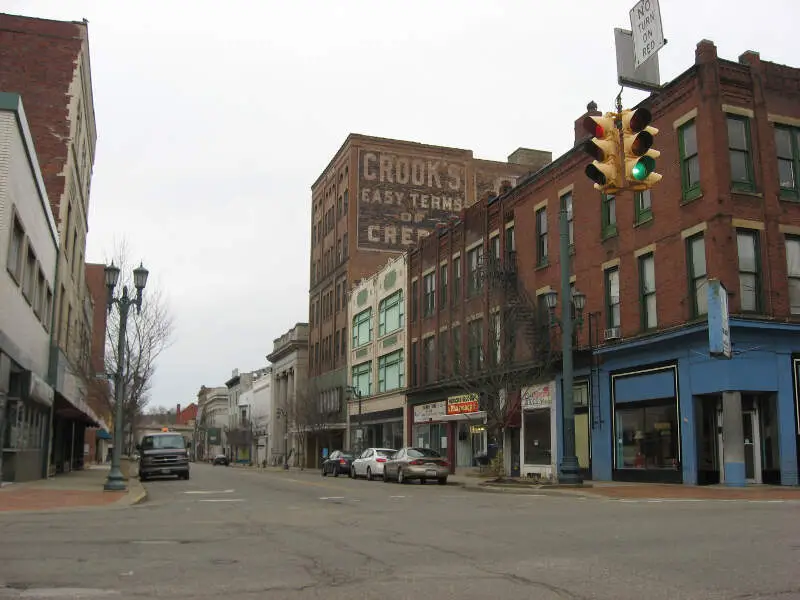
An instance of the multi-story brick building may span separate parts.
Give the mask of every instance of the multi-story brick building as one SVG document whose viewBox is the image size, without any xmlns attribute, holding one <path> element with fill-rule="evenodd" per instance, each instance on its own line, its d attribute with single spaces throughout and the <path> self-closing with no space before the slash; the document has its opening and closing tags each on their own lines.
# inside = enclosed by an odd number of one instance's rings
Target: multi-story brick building
<svg viewBox="0 0 800 600">
<path fill-rule="evenodd" d="M 19 94 L 24 102 L 49 201 L 58 227 L 60 243 L 56 272 L 54 318 L 50 367 L 50 380 L 55 389 L 52 456 L 51 464 L 57 472 L 81 465 L 83 444 L 72 436 L 74 422 L 82 435 L 84 426 L 93 422 L 87 413 L 85 375 L 89 368 L 92 314 L 90 295 L 85 280 L 84 261 L 88 228 L 89 197 L 96 139 L 87 23 L 58 21 L 0 14 L 0 90 Z M 75 453 L 76 444 L 81 452 Z"/>
<path fill-rule="evenodd" d="M 92 315 L 90 371 L 87 375 L 88 403 L 99 419 L 99 427 L 86 429 L 84 444 L 88 446 L 88 453 L 85 458 L 89 462 L 101 462 L 105 460 L 111 440 L 110 427 L 113 422 L 111 400 L 112 391 L 105 363 L 105 353 L 108 315 L 107 304 L 108 293 L 105 283 L 105 264 L 87 263 L 85 267 L 85 278 L 91 297 Z"/>
<path fill-rule="evenodd" d="M 384 267 L 371 276 L 363 279 L 348 294 L 348 321 L 351 325 L 351 347 L 348 353 L 348 389 L 358 391 L 351 396 L 347 413 L 348 434 L 346 448 L 351 448 L 358 452 L 370 447 L 399 448 L 403 445 L 405 394 L 406 333 L 405 326 L 405 305 L 407 297 L 406 253 L 388 261 Z"/>
<path fill-rule="evenodd" d="M 447 259 L 450 279 L 462 287 L 461 298 L 469 297 L 467 284 L 479 271 L 479 255 L 499 257 L 489 275 L 514 277 L 518 294 L 527 298 L 538 326 L 545 322 L 547 292 L 560 290 L 560 261 L 557 231 L 560 207 L 567 207 L 571 246 L 571 280 L 586 299 L 576 337 L 576 443 L 580 465 L 595 479 L 742 484 L 750 482 L 798 483 L 798 387 L 800 383 L 800 174 L 800 70 L 760 60 L 758 53 L 746 52 L 735 62 L 718 58 L 713 42 L 701 41 L 696 48 L 695 64 L 642 103 L 653 113 L 662 182 L 649 192 L 602 197 L 582 171 L 590 160 L 579 145 L 586 137 L 578 119 L 574 148 L 494 201 L 469 208 L 459 223 L 409 254 L 412 305 L 426 302 L 422 280 Z M 489 355 L 490 285 L 483 292 L 445 311 L 409 320 L 411 386 L 408 404 L 445 400 L 452 391 L 445 381 L 425 380 L 423 363 L 438 368 L 435 349 L 425 361 L 421 343 L 428 337 L 463 354 L 468 350 L 467 336 L 443 338 L 444 328 L 457 319 L 479 322 L 474 336 L 484 355 Z M 562 453 L 560 402 L 556 402 L 551 452 L 557 465 Z M 518 456 L 537 455 L 540 429 L 535 437 L 520 436 Z M 557 326 L 541 336 L 553 348 L 561 347 Z M 458 256 L 466 257 L 463 274 L 451 270 Z M 554 363 L 555 398 L 561 398 L 561 381 Z M 544 371 L 528 384 L 548 382 Z M 452 443 L 458 432 L 442 429 Z"/>
<path fill-rule="evenodd" d="M 321 413 L 326 414 L 327 432 L 333 446 L 343 447 L 346 429 L 345 392 L 347 380 L 349 322 L 347 315 L 346 293 L 354 283 L 380 269 L 388 259 L 410 248 L 431 232 L 435 226 L 487 194 L 499 192 L 501 186 L 511 187 L 518 178 L 536 170 L 551 160 L 551 153 L 520 148 L 510 156 L 507 163 L 474 159 L 472 151 L 350 134 L 312 187 L 309 323 L 309 394 L 318 398 Z"/>
</svg>

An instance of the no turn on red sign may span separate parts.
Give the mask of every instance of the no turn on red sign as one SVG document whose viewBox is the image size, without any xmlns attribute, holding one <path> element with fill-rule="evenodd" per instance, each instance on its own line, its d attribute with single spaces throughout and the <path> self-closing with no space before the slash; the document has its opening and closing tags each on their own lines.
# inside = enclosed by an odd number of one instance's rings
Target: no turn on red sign
<svg viewBox="0 0 800 600">
<path fill-rule="evenodd" d="M 657 0 L 641 0 L 630 10 L 630 18 L 634 49 L 635 68 L 637 68 L 659 51 L 665 44 L 659 4 Z"/>
</svg>

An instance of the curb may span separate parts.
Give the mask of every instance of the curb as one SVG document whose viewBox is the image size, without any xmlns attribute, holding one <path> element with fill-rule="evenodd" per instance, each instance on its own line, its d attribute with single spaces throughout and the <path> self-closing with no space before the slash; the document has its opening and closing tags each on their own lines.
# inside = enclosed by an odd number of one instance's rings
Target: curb
<svg viewBox="0 0 800 600">
<path fill-rule="evenodd" d="M 517 495 L 555 496 L 562 497 L 593 498 L 603 498 L 599 495 L 585 492 L 551 489 L 536 488 L 528 489 L 520 489 L 517 487 L 495 486 L 491 485 L 469 486 L 464 485 L 464 488 L 469 491 L 481 493 L 487 493 Z"/>
</svg>

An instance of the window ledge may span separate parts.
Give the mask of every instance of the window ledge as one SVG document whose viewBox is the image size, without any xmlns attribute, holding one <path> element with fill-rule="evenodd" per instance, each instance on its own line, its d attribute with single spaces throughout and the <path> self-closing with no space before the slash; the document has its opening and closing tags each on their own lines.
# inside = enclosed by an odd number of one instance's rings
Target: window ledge
<svg viewBox="0 0 800 600">
<path fill-rule="evenodd" d="M 745 196 L 759 198 L 763 198 L 763 192 L 758 192 L 754 190 L 750 190 L 735 188 L 731 188 L 731 193 Z"/>
<path fill-rule="evenodd" d="M 703 198 L 703 191 L 699 188 L 695 190 L 684 191 L 683 196 L 681 201 L 681 205 L 685 205 L 697 200 Z"/>
<path fill-rule="evenodd" d="M 545 262 L 540 264 L 539 264 L 535 267 L 535 271 L 537 271 L 545 269 L 549 267 L 550 266 L 549 262 Z"/>
<path fill-rule="evenodd" d="M 640 217 L 634 224 L 634 227 L 637 227 L 650 224 L 653 222 L 654 218 L 652 214 L 651 214 Z"/>
<path fill-rule="evenodd" d="M 17 276 L 17 275 L 11 268 L 7 267 L 7 271 L 9 275 L 18 287 L 20 286 L 20 282 L 18 277 Z"/>
<path fill-rule="evenodd" d="M 604 242 L 609 240 L 618 236 L 618 230 L 616 225 L 605 228 L 602 234 L 602 241 Z"/>
</svg>

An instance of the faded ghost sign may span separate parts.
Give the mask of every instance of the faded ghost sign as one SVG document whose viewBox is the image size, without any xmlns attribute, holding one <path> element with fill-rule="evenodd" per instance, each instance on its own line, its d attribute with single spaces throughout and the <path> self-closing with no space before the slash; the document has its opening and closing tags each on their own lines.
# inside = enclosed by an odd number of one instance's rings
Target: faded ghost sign
<svg viewBox="0 0 800 600">
<path fill-rule="evenodd" d="M 358 227 L 358 246 L 363 249 L 403 251 L 408 249 L 433 231 L 437 223 L 443 222 L 466 207 L 466 165 L 462 162 L 446 160 L 441 158 L 405 155 L 369 150 L 359 150 Z"/>
</svg>

